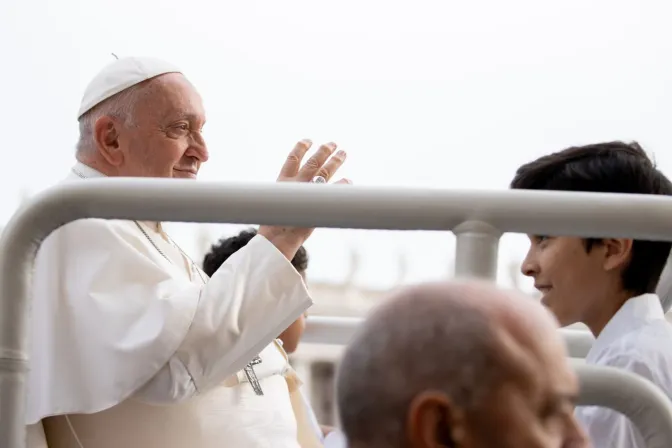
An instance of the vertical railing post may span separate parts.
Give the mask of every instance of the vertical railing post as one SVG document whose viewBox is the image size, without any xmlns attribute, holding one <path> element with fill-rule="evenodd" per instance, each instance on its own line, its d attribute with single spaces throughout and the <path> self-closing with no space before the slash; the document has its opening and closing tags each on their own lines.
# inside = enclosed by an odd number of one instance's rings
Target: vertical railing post
<svg viewBox="0 0 672 448">
<path fill-rule="evenodd" d="M 498 247 L 502 232 L 487 223 L 478 221 L 465 221 L 454 228 L 453 232 L 456 237 L 455 268 L 455 276 L 461 278 L 479 278 L 496 281 L 497 275 Z"/>
</svg>

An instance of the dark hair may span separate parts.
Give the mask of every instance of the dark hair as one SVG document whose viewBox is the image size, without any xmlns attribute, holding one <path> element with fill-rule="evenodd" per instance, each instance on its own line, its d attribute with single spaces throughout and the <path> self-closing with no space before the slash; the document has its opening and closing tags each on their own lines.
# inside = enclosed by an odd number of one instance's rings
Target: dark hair
<svg viewBox="0 0 672 448">
<path fill-rule="evenodd" d="M 616 141 L 569 148 L 543 157 L 519 167 L 510 186 L 514 189 L 547 190 L 665 195 L 672 195 L 672 182 L 659 170 L 637 142 L 627 143 Z M 633 240 L 631 261 L 622 273 L 623 288 L 637 294 L 654 293 L 672 247 L 672 243 L 640 240 Z M 586 250 L 590 251 L 593 245 L 600 242 L 600 239 L 586 239 Z"/>
<path fill-rule="evenodd" d="M 227 238 L 220 239 L 216 244 L 212 245 L 210 251 L 205 256 L 203 262 L 203 270 L 208 276 L 212 276 L 227 259 L 236 252 L 249 243 L 252 238 L 258 234 L 255 229 L 242 230 L 238 235 Z M 301 246 L 291 261 L 291 263 L 298 272 L 303 272 L 307 270 L 309 260 L 307 252 L 305 248 Z"/>
</svg>

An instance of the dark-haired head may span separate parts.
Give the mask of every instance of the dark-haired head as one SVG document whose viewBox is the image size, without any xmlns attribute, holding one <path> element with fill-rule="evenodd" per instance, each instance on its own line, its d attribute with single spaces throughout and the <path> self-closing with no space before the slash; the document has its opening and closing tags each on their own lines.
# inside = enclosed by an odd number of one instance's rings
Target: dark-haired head
<svg viewBox="0 0 672 448">
<path fill-rule="evenodd" d="M 210 250 L 205 256 L 203 262 L 203 270 L 207 275 L 212 276 L 229 257 L 248 244 L 257 234 L 256 229 L 248 229 L 242 231 L 237 235 L 231 237 L 220 239 L 216 244 L 212 245 Z M 300 274 L 305 275 L 309 261 L 308 254 L 305 248 L 301 246 L 291 261 L 291 263 Z"/>
<path fill-rule="evenodd" d="M 230 257 L 248 244 L 258 233 L 255 229 L 242 230 L 238 235 L 219 240 L 204 257 L 203 264 L 203 270 L 208 276 L 213 276 L 223 263 Z M 277 337 L 283 342 L 284 349 L 288 353 L 292 353 L 296 350 L 305 329 L 305 320 L 306 314 L 304 313 Z M 305 248 L 301 246 L 291 261 L 291 263 L 298 273 L 305 279 L 305 276 L 309 261 L 308 254 Z"/>
<path fill-rule="evenodd" d="M 530 235 L 531 247 L 522 268 L 524 274 L 535 278 L 535 284 L 544 294 L 544 301 L 553 309 L 563 325 L 587 319 L 586 314 L 595 313 L 588 304 L 597 301 L 597 297 L 606 293 L 626 300 L 630 297 L 654 292 L 670 252 L 671 243 L 639 240 L 590 238 L 584 239 L 555 236 Z M 655 165 L 639 144 L 616 141 L 569 148 L 540 158 L 520 167 L 511 183 L 511 188 L 518 189 L 666 195 L 672 195 L 672 183 Z M 580 246 L 582 254 L 573 252 Z M 594 300 L 586 296 L 593 294 Z"/>
</svg>

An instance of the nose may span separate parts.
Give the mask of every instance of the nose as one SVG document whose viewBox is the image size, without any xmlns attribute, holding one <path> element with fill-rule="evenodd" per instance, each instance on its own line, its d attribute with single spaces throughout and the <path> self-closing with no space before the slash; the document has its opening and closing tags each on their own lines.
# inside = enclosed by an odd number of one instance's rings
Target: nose
<svg viewBox="0 0 672 448">
<path fill-rule="evenodd" d="M 205 140 L 201 132 L 192 132 L 190 145 L 186 153 L 189 157 L 194 157 L 200 161 L 201 163 L 206 162 L 209 158 L 209 154 Z"/>
<path fill-rule="evenodd" d="M 533 253 L 532 249 L 530 249 L 527 254 L 521 265 L 521 273 L 526 276 L 530 277 L 534 277 L 538 274 L 539 270 L 538 264 Z"/>
<path fill-rule="evenodd" d="M 568 430 L 569 434 L 567 440 L 563 443 L 562 448 L 591 448 L 592 446 L 585 432 L 580 425 L 573 415 L 570 418 Z"/>
</svg>

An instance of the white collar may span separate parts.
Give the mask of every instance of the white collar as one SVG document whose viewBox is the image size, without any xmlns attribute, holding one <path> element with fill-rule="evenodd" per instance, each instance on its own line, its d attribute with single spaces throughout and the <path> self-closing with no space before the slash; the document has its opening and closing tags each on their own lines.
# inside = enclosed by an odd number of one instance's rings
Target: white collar
<svg viewBox="0 0 672 448">
<path fill-rule="evenodd" d="M 96 178 L 109 177 L 97 170 L 79 161 L 78 160 L 71 170 L 72 172 L 78 178 L 84 179 L 91 178 Z M 162 227 L 160 222 L 141 221 L 153 230 L 160 232 L 162 232 Z"/>
<path fill-rule="evenodd" d="M 102 177 L 107 177 L 106 175 L 96 170 L 81 162 L 77 161 L 77 163 L 73 166 L 72 171 L 79 177 L 87 178 Z"/>
<path fill-rule="evenodd" d="M 663 309 L 659 297 L 655 294 L 644 294 L 627 300 L 617 312 L 610 320 L 596 339 L 587 357 L 590 361 L 591 354 L 595 356 L 602 352 L 610 345 L 625 334 L 635 330 L 646 324 L 656 320 L 665 320 Z"/>
</svg>

